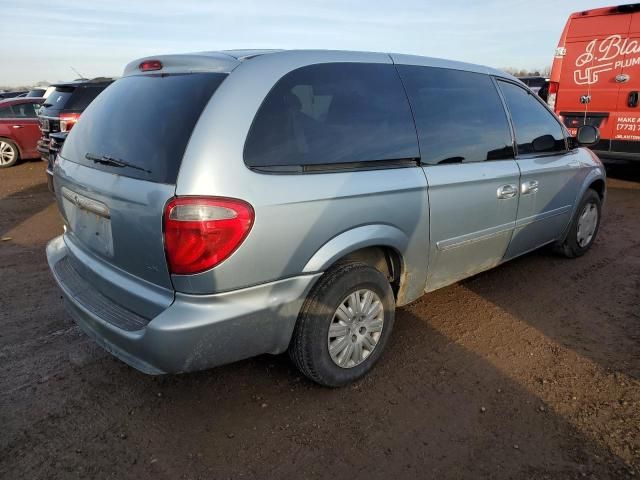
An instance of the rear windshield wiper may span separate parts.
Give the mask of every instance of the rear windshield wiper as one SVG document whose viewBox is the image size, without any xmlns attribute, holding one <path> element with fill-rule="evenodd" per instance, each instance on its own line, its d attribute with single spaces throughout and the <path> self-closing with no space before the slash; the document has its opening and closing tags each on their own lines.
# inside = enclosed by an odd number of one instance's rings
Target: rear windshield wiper
<svg viewBox="0 0 640 480">
<path fill-rule="evenodd" d="M 106 155 L 101 156 L 90 153 L 86 153 L 85 158 L 92 161 L 96 163 L 113 166 L 120 167 L 127 167 L 138 170 L 143 171 L 147 173 L 152 173 L 151 171 L 136 165 L 127 162 L 123 160 Z"/>
</svg>

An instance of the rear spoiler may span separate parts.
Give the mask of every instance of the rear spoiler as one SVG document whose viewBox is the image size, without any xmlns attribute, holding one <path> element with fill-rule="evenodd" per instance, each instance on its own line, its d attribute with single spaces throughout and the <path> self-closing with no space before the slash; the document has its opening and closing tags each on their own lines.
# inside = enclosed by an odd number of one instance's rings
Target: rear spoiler
<svg viewBox="0 0 640 480">
<path fill-rule="evenodd" d="M 615 10 L 619 13 L 632 13 L 640 11 L 640 3 L 636 3 L 634 4 L 630 4 L 622 5 L 615 7 Z"/>
</svg>

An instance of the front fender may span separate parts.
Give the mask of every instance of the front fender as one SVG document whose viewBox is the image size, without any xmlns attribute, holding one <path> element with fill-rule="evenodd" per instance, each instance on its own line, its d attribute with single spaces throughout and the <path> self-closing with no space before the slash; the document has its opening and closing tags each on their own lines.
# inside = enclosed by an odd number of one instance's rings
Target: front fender
<svg viewBox="0 0 640 480">
<path fill-rule="evenodd" d="M 586 174 L 576 198 L 574 204 L 573 214 L 578 207 L 580 202 L 580 201 L 586 192 L 593 183 L 598 180 L 601 180 L 605 182 L 605 193 L 603 197 L 603 204 L 606 197 L 606 175 L 604 167 L 601 163 L 600 165 L 593 168 Z"/>
<path fill-rule="evenodd" d="M 605 188 L 602 203 L 604 204 L 606 197 L 606 174 L 604 166 L 598 158 L 591 152 L 590 152 L 596 163 L 585 176 L 577 193 L 572 210 L 570 219 L 573 219 L 579 206 L 581 199 L 589 188 L 595 181 L 600 180 L 605 181 Z M 572 220 L 570 220 L 563 233 L 560 238 L 564 241 L 570 229 Z"/>
<path fill-rule="evenodd" d="M 322 246 L 318 250 L 309 260 L 303 269 L 303 273 L 312 273 L 324 271 L 339 259 L 346 255 L 362 248 L 376 246 L 385 246 L 392 247 L 402 254 L 405 252 L 409 243 L 409 238 L 403 231 L 394 226 L 383 224 L 374 224 L 361 226 L 343 232 L 334 237 Z"/>
</svg>

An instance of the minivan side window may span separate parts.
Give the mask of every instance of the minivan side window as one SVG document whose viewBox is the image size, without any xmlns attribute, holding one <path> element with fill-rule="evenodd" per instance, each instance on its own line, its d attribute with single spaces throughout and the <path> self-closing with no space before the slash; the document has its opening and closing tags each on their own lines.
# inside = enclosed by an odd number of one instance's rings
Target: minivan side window
<svg viewBox="0 0 640 480">
<path fill-rule="evenodd" d="M 514 158 L 512 139 L 507 117 L 503 104 L 492 80 L 488 75 L 442 68 L 405 65 L 398 65 L 397 68 L 408 94 L 413 111 L 418 132 L 422 163 L 430 165 L 473 162 Z"/>
<path fill-rule="evenodd" d="M 534 94 L 517 85 L 508 82 L 498 81 L 500 88 L 503 93 L 510 112 L 517 144 L 517 151 L 519 155 L 538 154 L 544 153 L 561 152 L 566 150 L 565 138 L 562 127 L 555 117 L 544 107 Z"/>
<path fill-rule="evenodd" d="M 327 63 L 302 67 L 290 72 L 280 79 L 265 98 L 257 113 L 245 143 L 244 161 L 251 168 L 322 165 L 408 159 L 417 159 L 419 155 L 418 143 L 409 105 L 397 73 L 392 64 L 340 63 Z"/>
</svg>

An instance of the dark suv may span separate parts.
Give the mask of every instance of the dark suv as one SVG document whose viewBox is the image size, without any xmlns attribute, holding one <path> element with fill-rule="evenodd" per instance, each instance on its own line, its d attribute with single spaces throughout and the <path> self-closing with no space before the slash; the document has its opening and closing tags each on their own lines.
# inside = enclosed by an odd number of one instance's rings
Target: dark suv
<svg viewBox="0 0 640 480">
<path fill-rule="evenodd" d="M 50 188 L 52 189 L 51 174 L 56 155 L 60 150 L 68 132 L 77 121 L 83 111 L 103 90 L 114 81 L 110 78 L 99 77 L 91 80 L 82 80 L 54 85 L 56 90 L 48 96 L 39 113 L 40 128 L 42 135 L 37 145 L 37 149 L 42 159 L 48 162 L 47 174 Z"/>
</svg>

